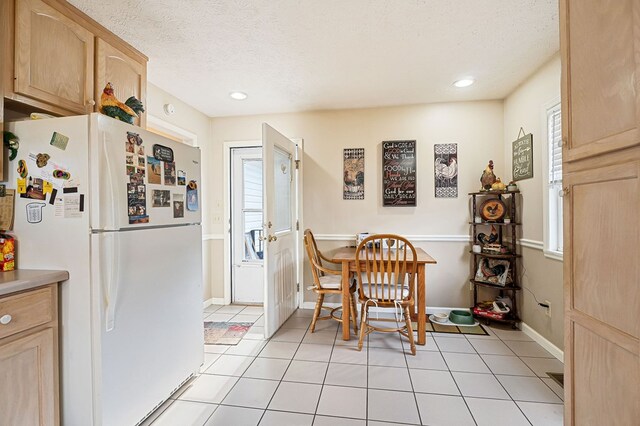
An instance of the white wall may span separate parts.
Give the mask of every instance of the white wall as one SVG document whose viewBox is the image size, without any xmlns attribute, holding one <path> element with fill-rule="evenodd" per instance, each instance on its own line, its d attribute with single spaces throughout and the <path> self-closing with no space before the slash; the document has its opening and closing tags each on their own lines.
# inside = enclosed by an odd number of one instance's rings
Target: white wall
<svg viewBox="0 0 640 426">
<path fill-rule="evenodd" d="M 521 126 L 528 133 L 533 133 L 533 152 L 534 178 L 518 182 L 523 201 L 522 233 L 521 238 L 529 241 L 530 247 L 523 247 L 523 262 L 524 270 L 523 285 L 532 292 L 538 300 L 551 302 L 551 318 L 546 316 L 543 309 L 537 305 L 532 294 L 526 290 L 522 291 L 521 316 L 523 321 L 533 328 L 544 337 L 560 348 L 563 348 L 563 295 L 562 262 L 544 256 L 542 249 L 544 238 L 544 200 L 545 168 L 546 160 L 543 147 L 547 140 L 546 108 L 560 98 L 560 83 L 561 67 L 559 54 L 556 54 L 549 62 L 545 64 L 510 94 L 504 101 L 504 163 L 507 170 L 511 170 L 512 148 L 511 142 L 515 140 Z"/>
<path fill-rule="evenodd" d="M 215 261 L 212 257 L 212 241 L 206 236 L 211 235 L 212 229 L 211 201 L 212 197 L 211 191 L 213 187 L 212 166 L 212 150 L 210 118 L 173 96 L 154 85 L 149 83 L 147 89 L 147 103 L 146 107 L 147 113 L 169 123 L 196 135 L 198 145 L 201 150 L 202 166 L 202 181 L 198 184 L 201 192 L 200 201 L 204 239 L 203 244 L 204 280 L 203 299 L 207 300 L 212 297 L 212 265 Z M 175 114 L 169 115 L 164 113 L 163 106 L 168 103 L 175 105 Z"/>
<path fill-rule="evenodd" d="M 222 146 L 225 141 L 255 140 L 260 138 L 261 122 L 267 122 L 288 137 L 304 139 L 303 187 L 304 197 L 304 226 L 312 229 L 317 236 L 330 239 L 319 242 L 322 251 L 352 243 L 357 232 L 391 232 L 431 239 L 435 236 L 456 236 L 458 240 L 466 238 L 469 232 L 468 192 L 478 190 L 480 174 L 490 159 L 497 163 L 496 172 L 501 176 L 505 169 L 499 164 L 504 156 L 503 141 L 503 101 L 482 101 L 349 110 L 340 110 L 211 119 L 213 139 L 216 152 L 212 167 L 222 169 Z M 470 306 L 468 243 L 463 241 L 451 242 L 424 241 L 417 243 L 438 260 L 438 264 L 427 269 L 427 305 L 432 306 Z M 381 141 L 400 139 L 417 139 L 417 175 L 418 207 L 381 207 Z M 457 142 L 460 172 L 458 199 L 435 199 L 433 183 L 433 144 Z M 360 201 L 342 200 L 343 148 L 365 148 L 365 199 Z M 213 297 L 223 297 L 222 275 L 214 278 Z M 222 203 L 222 182 L 216 182 L 212 204 Z M 213 233 L 224 233 L 223 225 L 213 224 Z M 312 284 L 310 274 L 306 270 L 304 286 Z M 307 294 L 306 300 L 315 300 Z"/>
</svg>

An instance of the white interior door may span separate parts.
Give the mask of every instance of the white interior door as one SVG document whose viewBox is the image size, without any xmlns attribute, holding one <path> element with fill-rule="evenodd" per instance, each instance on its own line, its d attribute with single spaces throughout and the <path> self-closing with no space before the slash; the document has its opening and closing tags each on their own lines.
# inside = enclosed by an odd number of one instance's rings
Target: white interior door
<svg viewBox="0 0 640 426">
<path fill-rule="evenodd" d="M 265 123 L 262 124 L 263 162 L 263 202 L 265 243 L 264 260 L 265 300 L 264 306 L 265 314 L 265 337 L 271 337 L 296 309 L 297 291 L 297 253 L 296 246 L 297 234 L 296 225 L 297 217 L 295 185 L 295 164 L 297 145 Z"/>
<path fill-rule="evenodd" d="M 263 235 L 263 183 L 262 147 L 233 148 L 231 161 L 232 171 L 231 188 L 232 210 L 231 220 L 232 238 L 232 302 L 244 304 L 262 304 L 264 300 L 263 258 L 265 241 Z"/>
</svg>

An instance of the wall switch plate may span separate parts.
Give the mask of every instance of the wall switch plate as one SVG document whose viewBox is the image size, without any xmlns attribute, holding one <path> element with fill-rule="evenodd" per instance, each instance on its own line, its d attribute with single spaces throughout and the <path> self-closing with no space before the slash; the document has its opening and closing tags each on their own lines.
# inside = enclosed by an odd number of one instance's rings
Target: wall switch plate
<svg viewBox="0 0 640 426">
<path fill-rule="evenodd" d="M 551 317 L 551 305 L 550 301 L 546 300 L 543 302 L 549 307 L 545 308 L 545 312 L 546 316 Z"/>
</svg>

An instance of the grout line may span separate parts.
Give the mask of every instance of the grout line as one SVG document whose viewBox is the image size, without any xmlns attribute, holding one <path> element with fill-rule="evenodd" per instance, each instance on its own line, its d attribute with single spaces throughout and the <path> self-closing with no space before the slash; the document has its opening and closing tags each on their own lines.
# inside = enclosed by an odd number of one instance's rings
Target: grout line
<svg viewBox="0 0 640 426">
<path fill-rule="evenodd" d="M 522 414 L 527 421 L 531 424 L 528 418 L 522 410 L 515 401 L 512 396 L 506 388 L 498 378 L 496 374 L 494 373 L 481 355 L 469 340 L 470 339 L 466 339 L 482 362 L 492 374 L 494 379 L 500 386 L 508 396 L 510 401 L 515 405 Z M 510 350 L 512 349 L 505 344 Z M 497 337 L 500 339 L 500 336 Z M 466 398 L 465 401 L 466 404 Z M 454 379 L 455 381 L 455 376 Z"/>
<path fill-rule="evenodd" d="M 312 425 L 315 423 L 316 416 L 318 415 L 317 413 L 322 396 L 323 392 L 325 388 L 326 377 L 327 377 L 331 362 L 332 355 L 335 348 L 335 340 L 340 332 L 340 327 L 338 327 L 335 334 L 333 343 L 332 343 L 328 361 L 327 362 L 327 368 L 325 372 L 321 386 L 320 392 L 317 403 L 316 402 L 316 407 L 313 414 Z M 309 326 L 305 335 L 309 332 Z"/>
</svg>

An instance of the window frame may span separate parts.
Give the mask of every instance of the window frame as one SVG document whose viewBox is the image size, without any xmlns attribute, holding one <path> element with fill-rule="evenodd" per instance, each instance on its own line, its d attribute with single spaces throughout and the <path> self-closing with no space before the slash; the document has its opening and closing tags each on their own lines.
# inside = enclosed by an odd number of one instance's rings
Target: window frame
<svg viewBox="0 0 640 426">
<path fill-rule="evenodd" d="M 558 184 L 554 185 L 549 181 L 550 169 L 550 154 L 551 146 L 549 124 L 549 119 L 556 110 L 560 110 L 562 120 L 561 101 L 559 97 L 544 105 L 542 113 L 542 118 L 544 133 L 544 142 L 542 147 L 543 169 L 542 187 L 543 191 L 543 223 L 544 231 L 543 252 L 545 257 L 561 261 L 563 260 L 563 251 L 558 249 L 558 239 L 562 237 L 562 228 L 564 225 L 558 211 L 558 204 L 562 207 L 562 197 L 559 192 L 554 195 L 552 191 L 553 185 L 558 192 L 562 190 L 562 181 Z"/>
</svg>

